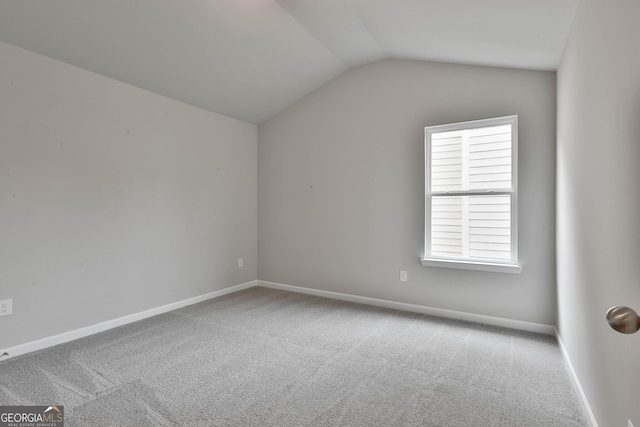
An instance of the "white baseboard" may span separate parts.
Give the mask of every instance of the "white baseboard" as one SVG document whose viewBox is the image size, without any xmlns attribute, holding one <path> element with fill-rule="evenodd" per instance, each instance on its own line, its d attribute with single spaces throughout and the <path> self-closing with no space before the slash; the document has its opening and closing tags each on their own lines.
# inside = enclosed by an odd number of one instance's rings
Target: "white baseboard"
<svg viewBox="0 0 640 427">
<path fill-rule="evenodd" d="M 352 302 L 418 313 L 491 325 L 532 332 L 550 335 L 555 335 L 555 326 L 542 324 L 476 314 L 443 309 L 432 307 L 373 298 L 320 290 L 258 280 L 258 285 L 269 288 L 295 292 Z"/>
<path fill-rule="evenodd" d="M 555 334 L 566 366 L 568 370 L 573 383 L 574 387 L 589 418 L 590 426 L 593 427 L 599 427 L 593 413 L 589 404 L 586 396 L 571 362 L 570 358 L 562 339 L 560 335 L 558 330 L 556 328 Z"/>
<path fill-rule="evenodd" d="M 70 331 L 18 345 L 4 350 L 0 350 L 0 354 L 6 352 L 10 356 L 3 357 L 0 361 L 6 360 L 20 355 L 43 349 L 74 340 L 111 329 L 171 311 L 241 290 L 256 286 L 258 282 L 256 280 L 233 286 L 223 289 L 172 303 L 140 312 Z"/>
<path fill-rule="evenodd" d="M 301 287 L 265 281 L 255 280 L 202 295 L 96 324 L 15 346 L 4 350 L 0 350 L 0 354 L 6 352 L 10 355 L 1 359 L 0 361 L 81 338 L 194 304 L 252 287 L 258 286 L 364 304 L 461 320 L 556 336 L 564 360 L 577 393 L 588 415 L 591 427 L 598 427 L 597 423 L 575 371 L 561 337 L 554 326 L 450 310 L 347 294 Z"/>
</svg>

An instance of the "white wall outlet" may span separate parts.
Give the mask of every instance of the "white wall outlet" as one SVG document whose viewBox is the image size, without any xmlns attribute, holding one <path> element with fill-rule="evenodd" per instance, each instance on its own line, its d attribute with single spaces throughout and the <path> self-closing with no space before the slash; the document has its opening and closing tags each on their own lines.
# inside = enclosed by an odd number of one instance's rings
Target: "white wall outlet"
<svg viewBox="0 0 640 427">
<path fill-rule="evenodd" d="M 407 271 L 405 270 L 400 270 L 400 281 L 406 282 L 407 280 Z"/>
<path fill-rule="evenodd" d="M 7 299 L 9 300 L 1 300 L 0 303 L 0 316 L 4 316 L 11 315 L 12 313 L 12 299 Z"/>
<path fill-rule="evenodd" d="M 238 266 L 239 268 L 243 267 L 243 258 L 239 258 L 238 261 Z"/>
</svg>

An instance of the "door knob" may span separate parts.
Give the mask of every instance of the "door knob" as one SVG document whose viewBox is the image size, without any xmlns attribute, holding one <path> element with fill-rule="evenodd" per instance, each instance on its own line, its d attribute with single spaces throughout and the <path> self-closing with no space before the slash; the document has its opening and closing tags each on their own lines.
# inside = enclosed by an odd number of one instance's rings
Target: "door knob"
<svg viewBox="0 0 640 427">
<path fill-rule="evenodd" d="M 610 326 L 615 330 L 621 333 L 630 334 L 637 332 L 640 328 L 640 318 L 634 310 L 628 307 L 620 306 L 616 306 L 609 309 L 606 314 L 606 318 Z"/>
</svg>

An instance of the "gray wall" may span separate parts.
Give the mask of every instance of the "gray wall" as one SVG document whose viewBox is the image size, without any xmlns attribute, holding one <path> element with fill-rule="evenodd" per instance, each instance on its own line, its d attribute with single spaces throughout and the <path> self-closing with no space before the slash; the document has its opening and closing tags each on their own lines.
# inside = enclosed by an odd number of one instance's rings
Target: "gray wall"
<svg viewBox="0 0 640 427">
<path fill-rule="evenodd" d="M 256 279 L 257 127 L 171 100 L 0 42 L 0 238 L 0 299 L 14 299 L 14 315 L 0 318 L 0 349 L 12 346 L 171 303 Z M 237 258 L 244 257 L 244 268 L 237 268 Z"/>
<path fill-rule="evenodd" d="M 555 73 L 480 67 L 399 60 L 385 60 L 348 71 L 258 127 L 258 275 L 260 280 L 478 314 L 551 325 L 555 323 L 555 100 Z M 519 275 L 422 267 L 418 259 L 423 255 L 424 199 L 423 135 L 425 126 L 508 115 L 519 114 L 520 146 L 520 258 L 525 270 Z M 409 282 L 399 282 L 399 269 L 408 270 Z"/>
<path fill-rule="evenodd" d="M 606 310 L 613 305 L 627 305 L 640 310 L 640 139 L 640 24 L 640 2 L 625 0 L 583 0 L 580 4 L 558 74 L 558 185 L 557 244 L 559 332 L 599 425 L 603 427 L 626 426 L 629 417 L 636 427 L 640 425 L 640 334 L 626 336 L 618 334 L 608 327 L 604 318 Z"/>
</svg>

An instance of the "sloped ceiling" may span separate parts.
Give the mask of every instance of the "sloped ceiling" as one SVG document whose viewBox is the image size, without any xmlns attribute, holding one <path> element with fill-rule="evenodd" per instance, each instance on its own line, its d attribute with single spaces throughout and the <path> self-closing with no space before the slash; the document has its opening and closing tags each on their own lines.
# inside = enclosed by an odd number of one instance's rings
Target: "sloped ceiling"
<svg viewBox="0 0 640 427">
<path fill-rule="evenodd" d="M 192 105 L 255 124 L 261 123 L 349 68 L 387 58 L 402 58 L 542 70 L 555 70 L 560 60 L 578 0 L 0 0 L 0 40 Z"/>
</svg>

